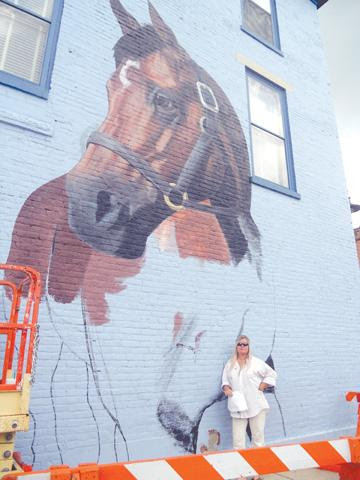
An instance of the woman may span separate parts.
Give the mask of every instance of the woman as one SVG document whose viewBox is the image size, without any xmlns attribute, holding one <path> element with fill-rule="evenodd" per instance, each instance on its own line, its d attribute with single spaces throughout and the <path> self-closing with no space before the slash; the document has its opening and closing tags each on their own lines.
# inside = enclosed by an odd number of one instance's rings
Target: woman
<svg viewBox="0 0 360 480">
<path fill-rule="evenodd" d="M 225 366 L 222 379 L 222 389 L 228 398 L 234 397 L 234 401 L 229 401 L 229 406 L 230 414 L 232 418 L 233 446 L 234 449 L 244 449 L 246 445 L 246 427 L 249 422 L 252 437 L 252 442 L 254 447 L 264 446 L 264 433 L 266 413 L 269 409 L 269 405 L 263 392 L 267 387 L 275 385 L 277 375 L 275 371 L 263 361 L 256 357 L 250 354 L 250 341 L 247 336 L 241 335 L 236 342 L 234 353 Z M 232 405 L 230 408 L 230 402 L 234 405 L 238 404 L 242 411 L 236 411 Z"/>
</svg>

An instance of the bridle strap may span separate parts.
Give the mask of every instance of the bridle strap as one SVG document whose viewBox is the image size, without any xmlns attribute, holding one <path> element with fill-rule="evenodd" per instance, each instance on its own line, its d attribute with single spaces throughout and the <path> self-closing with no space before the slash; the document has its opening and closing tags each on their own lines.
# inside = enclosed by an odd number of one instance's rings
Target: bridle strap
<svg viewBox="0 0 360 480">
<path fill-rule="evenodd" d="M 216 123 L 215 113 L 209 112 L 206 117 L 202 117 L 200 122 L 201 128 L 201 132 L 190 154 L 181 171 L 176 183 L 176 189 L 181 192 L 186 192 L 189 188 L 194 179 L 198 177 L 199 170 L 201 170 L 203 158 L 208 157 L 215 135 Z"/>
<path fill-rule="evenodd" d="M 167 200 L 175 188 L 178 192 L 179 182 L 183 176 L 181 174 L 176 185 L 167 183 L 162 178 L 143 157 L 117 141 L 111 137 L 98 131 L 94 131 L 90 135 L 87 141 L 87 145 L 94 144 L 105 148 L 109 150 L 123 158 L 147 180 L 153 184 L 163 195 L 166 204 L 175 211 L 186 208 L 206 213 L 217 215 L 231 216 L 233 217 L 240 214 L 239 204 L 232 207 L 224 207 L 204 204 L 190 200 L 185 192 L 182 199 L 181 205 L 175 206 L 170 206 Z M 180 181 L 183 186 L 187 183 L 189 178 L 193 178 L 191 174 L 192 169 L 191 166 L 197 164 L 190 156 L 185 165 L 186 177 L 184 173 L 183 179 L 187 179 L 187 182 Z M 204 140 L 204 135 L 208 135 L 203 132 L 200 136 L 193 151 L 197 148 L 201 149 L 201 153 L 204 153 L 203 149 L 209 145 Z M 190 165 L 186 172 L 186 165 Z"/>
<path fill-rule="evenodd" d="M 87 141 L 87 146 L 91 143 L 101 146 L 124 158 L 131 166 L 141 173 L 144 178 L 149 181 L 159 190 L 164 194 L 169 194 L 171 190 L 170 185 L 165 181 L 159 175 L 144 158 L 124 145 L 107 135 L 98 131 L 94 131 L 90 135 Z"/>
</svg>

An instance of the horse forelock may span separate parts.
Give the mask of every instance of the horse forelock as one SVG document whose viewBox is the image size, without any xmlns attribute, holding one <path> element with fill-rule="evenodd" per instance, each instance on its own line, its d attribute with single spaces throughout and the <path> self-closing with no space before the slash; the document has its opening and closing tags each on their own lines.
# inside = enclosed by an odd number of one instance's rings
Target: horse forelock
<svg viewBox="0 0 360 480">
<path fill-rule="evenodd" d="M 160 50 L 166 46 L 153 26 L 149 25 L 146 25 L 136 30 L 130 32 L 121 37 L 114 46 L 114 55 L 116 67 L 118 67 L 125 59 L 130 58 L 137 60 L 145 57 L 152 53 Z"/>
</svg>

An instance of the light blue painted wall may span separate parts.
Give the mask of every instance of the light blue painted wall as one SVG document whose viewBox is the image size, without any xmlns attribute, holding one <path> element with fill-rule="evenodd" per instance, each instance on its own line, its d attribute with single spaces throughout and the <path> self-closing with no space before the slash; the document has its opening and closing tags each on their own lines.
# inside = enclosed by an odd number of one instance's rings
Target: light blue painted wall
<svg viewBox="0 0 360 480">
<path fill-rule="evenodd" d="M 359 388 L 359 273 L 338 139 L 315 6 L 309 0 L 276 1 L 283 57 L 240 31 L 241 13 L 239 0 L 216 1 L 154 0 L 154 4 L 188 53 L 220 84 L 235 108 L 249 142 L 249 125 L 244 66 L 235 57 L 240 53 L 290 85 L 287 96 L 296 178 L 301 201 L 254 185 L 252 192 L 252 215 L 262 234 L 263 278 L 260 283 L 253 268 L 245 260 L 237 268 L 179 258 L 176 254 L 161 252 L 154 238 L 149 241 L 145 264 L 140 274 L 131 278 L 125 291 L 107 296 L 112 321 L 107 325 L 88 329 L 100 370 L 99 385 L 109 409 L 119 418 L 131 460 L 145 457 L 183 454 L 183 449 L 162 429 L 155 415 L 160 396 L 177 399 L 191 419 L 218 390 L 220 373 L 243 319 L 256 355 L 265 359 L 271 351 L 279 377 L 276 396 L 268 395 L 271 408 L 266 431 L 268 442 L 337 436 L 355 431 L 355 407 L 344 402 L 344 391 Z M 0 85 L 1 188 L 0 231 L 1 261 L 6 261 L 16 216 L 28 196 L 39 186 L 71 169 L 81 157 L 88 133 L 99 125 L 107 113 L 106 82 L 114 68 L 112 48 L 121 33 L 106 0 L 65 2 L 51 89 L 48 101 Z M 38 468 L 51 464 L 93 461 L 114 462 L 114 424 L 104 410 L 90 374 L 79 298 L 68 306 L 51 301 L 42 303 L 40 315 L 40 340 L 31 406 L 33 422 L 31 432 L 18 434 L 17 449 Z M 210 427 L 222 432 L 219 448 L 230 448 L 230 422 L 224 401 L 207 410 L 200 425 L 198 445 L 206 444 Z M 198 354 L 185 349 L 175 358 L 169 354 L 174 318 L 181 311 L 191 331 L 186 341 L 192 345 L 196 334 L 206 329 Z M 148 22 L 147 2 L 124 0 L 124 5 L 141 22 Z M 126 445 L 118 431 L 115 440 L 119 460 L 126 460 Z M 163 385 L 174 361 L 177 367 L 167 390 Z"/>
</svg>

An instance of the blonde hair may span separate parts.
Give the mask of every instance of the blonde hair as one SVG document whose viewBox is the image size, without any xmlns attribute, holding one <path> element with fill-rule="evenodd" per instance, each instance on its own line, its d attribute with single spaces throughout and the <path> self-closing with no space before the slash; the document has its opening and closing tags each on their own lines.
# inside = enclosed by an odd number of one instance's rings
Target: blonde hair
<svg viewBox="0 0 360 480">
<path fill-rule="evenodd" d="M 237 337 L 235 344 L 234 351 L 233 355 L 231 357 L 230 362 L 231 360 L 230 368 L 232 369 L 236 363 L 238 359 L 237 344 L 242 341 L 240 340 L 245 340 L 249 345 L 248 351 L 246 359 L 245 364 L 248 364 L 250 357 L 251 359 L 250 346 L 250 338 L 245 335 L 239 335 L 241 336 Z"/>
</svg>

